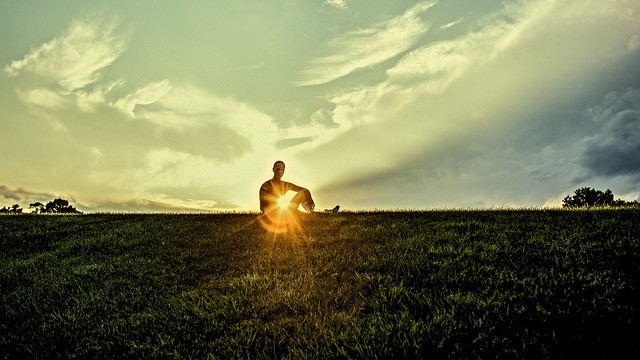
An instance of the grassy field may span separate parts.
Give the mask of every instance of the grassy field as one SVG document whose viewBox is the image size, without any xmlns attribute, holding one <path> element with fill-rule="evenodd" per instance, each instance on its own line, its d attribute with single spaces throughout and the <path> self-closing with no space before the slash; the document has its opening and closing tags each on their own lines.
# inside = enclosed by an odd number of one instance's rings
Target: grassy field
<svg viewBox="0 0 640 360">
<path fill-rule="evenodd" d="M 0 216 L 0 353 L 7 358 L 293 358 L 574 358 L 583 354 L 590 358 L 637 358 L 640 353 L 640 209 L 567 211 L 518 210 L 403 212 L 315 214 L 304 219 L 299 230 L 275 235 L 264 231 L 254 214 L 188 215 L 158 215 Z"/>
</svg>

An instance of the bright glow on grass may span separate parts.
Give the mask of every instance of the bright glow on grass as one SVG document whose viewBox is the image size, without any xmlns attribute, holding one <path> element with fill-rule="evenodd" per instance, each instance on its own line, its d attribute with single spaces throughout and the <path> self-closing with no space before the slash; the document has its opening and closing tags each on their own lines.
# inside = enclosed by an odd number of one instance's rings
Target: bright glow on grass
<svg viewBox="0 0 640 360">
<path fill-rule="evenodd" d="M 289 199 L 288 199 L 284 196 L 282 196 L 277 199 L 277 205 L 280 210 L 286 210 L 288 207 L 289 203 Z"/>
<path fill-rule="evenodd" d="M 270 197 L 269 201 L 272 205 L 268 208 L 258 218 L 263 227 L 267 230 L 275 234 L 288 232 L 289 231 L 299 231 L 301 228 L 297 215 L 298 211 L 296 209 L 292 212 L 289 206 L 293 195 L 289 193 L 279 197 Z"/>
<path fill-rule="evenodd" d="M 288 232 L 289 231 L 300 231 L 300 224 L 295 214 L 290 211 L 288 207 L 281 208 L 274 206 L 271 210 L 259 215 L 258 219 L 265 229 L 275 234 Z"/>
</svg>

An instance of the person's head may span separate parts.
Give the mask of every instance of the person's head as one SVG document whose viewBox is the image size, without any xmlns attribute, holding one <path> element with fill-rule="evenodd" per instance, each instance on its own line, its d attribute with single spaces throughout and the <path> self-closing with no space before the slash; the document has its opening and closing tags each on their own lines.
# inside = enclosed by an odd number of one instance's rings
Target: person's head
<svg viewBox="0 0 640 360">
<path fill-rule="evenodd" d="M 283 176 L 285 169 L 285 164 L 283 161 L 279 160 L 275 162 L 273 166 L 274 178 L 279 179 Z"/>
</svg>

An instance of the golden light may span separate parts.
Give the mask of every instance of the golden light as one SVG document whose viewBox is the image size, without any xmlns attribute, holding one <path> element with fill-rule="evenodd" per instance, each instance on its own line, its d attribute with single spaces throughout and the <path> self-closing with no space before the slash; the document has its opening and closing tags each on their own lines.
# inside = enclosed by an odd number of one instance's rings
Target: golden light
<svg viewBox="0 0 640 360">
<path fill-rule="evenodd" d="M 264 228 L 270 232 L 277 234 L 292 231 L 300 231 L 301 229 L 300 222 L 296 215 L 297 211 L 293 212 L 289 207 L 292 196 L 282 196 L 277 198 L 273 198 L 272 207 L 265 209 L 264 213 L 259 215 L 258 219 Z"/>
<path fill-rule="evenodd" d="M 258 216 L 258 220 L 265 229 L 275 235 L 292 231 L 296 232 L 302 230 L 301 224 L 298 218 L 299 214 L 298 210 L 291 211 L 289 206 L 294 194 L 289 193 L 279 197 L 273 196 L 269 196 L 268 201 L 272 205 L 264 210 L 264 212 Z"/>
<path fill-rule="evenodd" d="M 276 203 L 277 205 L 280 210 L 284 210 L 288 209 L 289 201 L 285 196 L 282 196 L 278 198 Z"/>
</svg>

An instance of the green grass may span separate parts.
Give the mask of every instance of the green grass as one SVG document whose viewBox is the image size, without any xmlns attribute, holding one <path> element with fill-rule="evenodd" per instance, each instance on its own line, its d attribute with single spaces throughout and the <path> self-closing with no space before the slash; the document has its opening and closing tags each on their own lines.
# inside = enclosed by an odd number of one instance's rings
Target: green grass
<svg viewBox="0 0 640 360">
<path fill-rule="evenodd" d="M 350 213 L 317 214 L 302 221 L 301 230 L 277 235 L 265 232 L 253 214 L 171 215 L 0 216 L 0 353 L 7 358 L 373 358 L 569 358 L 584 355 L 590 358 L 636 358 L 640 353 L 640 256 L 639 209 L 574 211 L 514 210 Z"/>
</svg>

